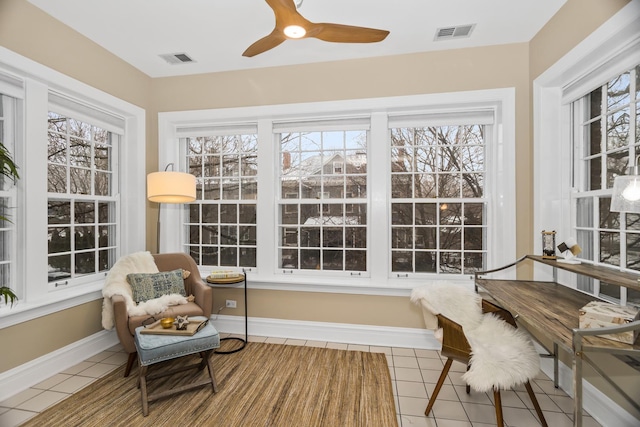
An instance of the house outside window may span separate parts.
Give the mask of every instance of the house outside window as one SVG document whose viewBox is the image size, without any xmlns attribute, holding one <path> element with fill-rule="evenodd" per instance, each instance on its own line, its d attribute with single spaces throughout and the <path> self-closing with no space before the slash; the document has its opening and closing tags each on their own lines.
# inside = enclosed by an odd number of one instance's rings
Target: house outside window
<svg viewBox="0 0 640 427">
<path fill-rule="evenodd" d="M 189 173 L 196 175 L 196 201 L 188 206 L 188 215 L 185 248 L 198 265 L 252 268 L 256 268 L 257 234 L 257 217 L 256 206 L 258 179 L 257 146 L 257 135 L 253 133 L 229 133 L 220 135 L 187 137 L 181 141 L 186 150 L 186 159 Z"/>
<path fill-rule="evenodd" d="M 285 270 L 307 270 L 353 272 L 357 274 L 367 270 L 367 147 L 368 135 L 367 128 L 340 131 L 340 125 L 336 123 L 337 130 L 329 130 L 290 132 L 283 131 L 278 133 L 280 162 L 279 171 L 280 195 L 278 210 L 278 224 L 279 239 L 277 268 Z M 322 124 L 308 124 L 311 129 Z"/>
<path fill-rule="evenodd" d="M 582 249 L 581 258 L 592 262 L 640 272 L 640 214 L 610 211 L 610 206 L 614 177 L 626 174 L 627 167 L 634 165 L 640 152 L 640 64 L 613 77 L 607 82 L 571 103 L 573 126 L 575 228 L 577 240 Z M 588 278 L 579 278 L 578 287 L 613 301 L 622 301 L 640 305 L 640 292 L 611 285 Z"/>
<path fill-rule="evenodd" d="M 48 111 L 48 239 L 48 281 L 58 284 L 68 280 L 109 270 L 116 259 L 117 226 L 116 213 L 118 201 L 117 178 L 118 172 L 116 158 L 119 147 L 120 136 L 101 127 L 56 111 Z"/>
</svg>

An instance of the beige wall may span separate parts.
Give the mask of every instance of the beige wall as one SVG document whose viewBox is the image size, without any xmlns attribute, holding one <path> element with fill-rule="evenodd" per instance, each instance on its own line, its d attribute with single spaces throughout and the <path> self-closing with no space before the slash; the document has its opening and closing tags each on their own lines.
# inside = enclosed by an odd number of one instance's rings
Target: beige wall
<svg viewBox="0 0 640 427">
<path fill-rule="evenodd" d="M 559 11 L 530 42 L 530 78 L 532 82 L 570 50 L 627 4 L 631 0 L 570 0 Z M 593 358 L 599 366 L 604 367 L 606 372 L 614 378 L 617 385 L 623 389 L 629 396 L 640 396 L 640 385 L 637 381 L 637 372 L 630 366 L 611 355 L 590 353 L 589 357 Z M 623 408 L 636 417 L 640 417 L 640 413 L 628 403 L 585 362 L 584 367 L 584 377 Z M 561 351 L 561 359 L 567 366 L 571 366 L 571 358 L 568 353 Z M 531 129 L 529 138 L 533 142 L 533 129 Z M 569 24 L 572 31 L 566 31 Z M 533 180 L 529 184 L 533 189 Z M 551 344 L 546 342 L 547 347 Z"/>
<path fill-rule="evenodd" d="M 517 222 L 517 256 L 532 252 L 532 208 L 531 85 L 532 59 L 540 68 L 550 65 L 532 55 L 527 43 L 377 58 L 168 78 L 151 79 L 29 4 L 26 0 L 0 0 L 0 45 L 146 109 L 147 113 L 146 172 L 157 170 L 157 112 L 377 97 L 511 87 L 516 88 Z M 250 290 L 250 316 L 286 319 L 422 328 L 420 312 L 409 303 L 408 298 L 258 290 Z M 0 330 L 0 342 L 12 342 L 15 354 L 0 361 L 0 373 L 99 331 L 100 304 L 86 304 L 37 320 L 60 332 L 41 337 L 31 322 Z M 581 25 L 565 9 L 573 10 L 582 0 L 569 0 L 555 26 L 563 29 L 561 40 L 569 40 L 563 48 L 567 50 L 596 28 L 602 17 L 600 8 L 593 5 L 593 13 L 597 18 L 591 19 L 592 9 L 581 7 Z M 147 204 L 147 248 L 155 249 L 155 226 L 157 207 Z M 79 333 L 68 334 L 64 324 L 71 317 L 89 326 Z M 216 291 L 216 305 L 230 295 L 241 302 L 240 289 Z M 42 339 L 44 345 L 31 347 L 25 343 Z"/>
<path fill-rule="evenodd" d="M 632 0 L 569 0 L 530 42 L 530 71 L 531 82 L 583 40 Z"/>
</svg>

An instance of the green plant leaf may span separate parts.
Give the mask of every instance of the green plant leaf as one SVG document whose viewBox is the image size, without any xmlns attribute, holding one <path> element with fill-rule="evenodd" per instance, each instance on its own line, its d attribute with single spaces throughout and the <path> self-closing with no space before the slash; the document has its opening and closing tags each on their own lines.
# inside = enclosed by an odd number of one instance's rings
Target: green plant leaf
<svg viewBox="0 0 640 427">
<path fill-rule="evenodd" d="M 5 305 L 10 303 L 11 307 L 18 298 L 16 294 L 9 288 L 9 287 L 4 286 L 0 287 L 0 297 L 4 299 Z"/>
</svg>

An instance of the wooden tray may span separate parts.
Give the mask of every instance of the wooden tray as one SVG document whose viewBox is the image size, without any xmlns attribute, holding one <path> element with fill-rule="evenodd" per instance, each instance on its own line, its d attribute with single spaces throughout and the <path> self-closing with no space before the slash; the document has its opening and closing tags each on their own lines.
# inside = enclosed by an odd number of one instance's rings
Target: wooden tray
<svg viewBox="0 0 640 427">
<path fill-rule="evenodd" d="M 189 323 L 186 330 L 177 330 L 175 325 L 172 325 L 172 327 L 167 329 L 163 328 L 159 321 L 157 321 L 145 328 L 139 331 L 142 334 L 173 335 L 188 336 L 192 336 L 201 329 L 208 323 L 208 319 L 193 320 L 189 319 Z"/>
</svg>

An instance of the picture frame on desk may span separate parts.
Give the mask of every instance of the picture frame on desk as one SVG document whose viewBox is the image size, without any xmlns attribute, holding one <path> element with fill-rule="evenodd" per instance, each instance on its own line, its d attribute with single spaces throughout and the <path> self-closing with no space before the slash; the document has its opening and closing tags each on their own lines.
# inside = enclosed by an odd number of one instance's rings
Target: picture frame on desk
<svg viewBox="0 0 640 427">
<path fill-rule="evenodd" d="M 553 259 L 553 260 L 557 259 L 555 248 L 556 247 L 555 243 L 555 239 L 556 231 L 548 231 L 542 230 L 542 258 L 547 259 Z"/>
</svg>

